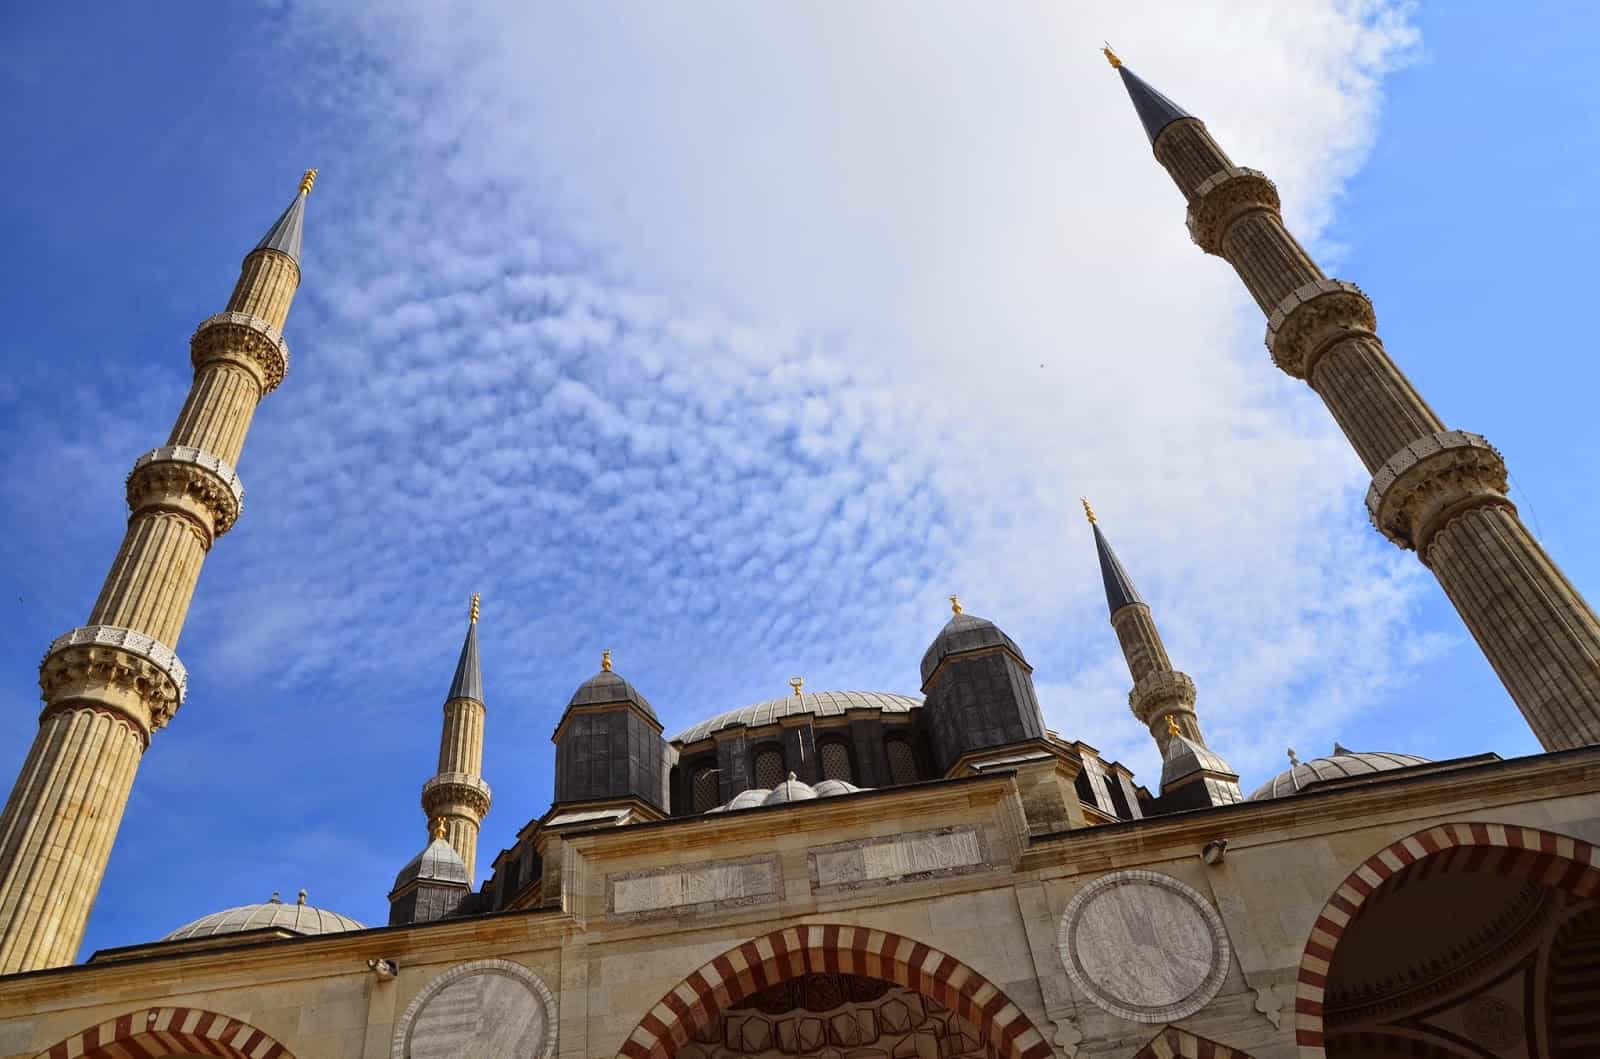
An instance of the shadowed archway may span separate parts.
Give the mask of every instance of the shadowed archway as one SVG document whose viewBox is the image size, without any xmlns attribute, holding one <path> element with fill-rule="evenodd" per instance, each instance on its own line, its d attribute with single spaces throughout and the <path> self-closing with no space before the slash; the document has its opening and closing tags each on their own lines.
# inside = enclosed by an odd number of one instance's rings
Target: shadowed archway
<svg viewBox="0 0 1600 1059">
<path fill-rule="evenodd" d="M 36 1055 L 35 1059 L 149 1059 L 196 1054 L 234 1059 L 295 1059 L 288 1049 L 260 1030 L 238 1019 L 198 1008 L 154 1007 L 126 1013 L 81 1031 Z"/>
</svg>

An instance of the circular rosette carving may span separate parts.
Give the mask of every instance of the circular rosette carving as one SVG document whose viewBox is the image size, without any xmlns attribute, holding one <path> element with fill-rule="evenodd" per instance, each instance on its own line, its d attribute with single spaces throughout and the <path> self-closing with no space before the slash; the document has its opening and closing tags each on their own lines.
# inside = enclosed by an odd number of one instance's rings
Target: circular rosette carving
<svg viewBox="0 0 1600 1059">
<path fill-rule="evenodd" d="M 427 780 L 422 789 L 422 808 L 430 817 L 437 814 L 441 809 L 457 805 L 464 805 L 476 814 L 480 820 L 487 814 L 491 803 L 491 791 L 489 785 L 480 778 L 466 773 L 441 773 Z"/>
<path fill-rule="evenodd" d="M 196 370 L 208 362 L 222 360 L 237 364 L 250 371 L 255 378 L 263 395 L 272 391 L 283 381 L 289 367 L 289 349 L 281 334 L 266 321 L 249 313 L 227 311 L 211 316 L 199 324 L 191 339 L 191 359 Z"/>
<path fill-rule="evenodd" d="M 1317 361 L 1336 342 L 1351 336 L 1376 337 L 1375 312 L 1369 299 L 1356 285 L 1336 279 L 1323 279 L 1303 285 L 1284 298 L 1269 316 L 1265 344 L 1276 365 L 1295 378 L 1309 379 Z"/>
<path fill-rule="evenodd" d="M 1463 431 L 1444 431 L 1418 438 L 1389 459 L 1375 474 L 1367 496 L 1367 505 L 1373 525 L 1399 547 L 1415 549 L 1423 555 L 1436 532 L 1454 516 L 1484 504 L 1507 505 L 1507 471 L 1500 453 L 1481 436 Z"/>
<path fill-rule="evenodd" d="M 1187 224 L 1192 240 L 1207 253 L 1219 254 L 1223 236 L 1230 225 L 1245 214 L 1260 210 L 1278 212 L 1281 203 L 1275 184 L 1260 171 L 1243 167 L 1230 167 L 1207 178 L 1197 188 L 1188 211 Z"/>
<path fill-rule="evenodd" d="M 1231 947 L 1220 916 L 1198 892 L 1173 877 L 1146 870 L 1125 870 L 1102 876 L 1080 890 L 1063 913 L 1058 934 L 1058 952 L 1071 979 L 1095 1005 L 1119 1017 L 1140 1023 L 1166 1023 L 1185 1018 L 1204 1007 L 1219 991 L 1230 964 Z"/>
<path fill-rule="evenodd" d="M 197 521 L 207 538 L 223 534 L 233 526 L 242 512 L 244 493 L 242 483 L 231 465 L 221 458 L 192 446 L 174 445 L 151 450 L 137 458 L 127 479 L 127 498 L 131 511 L 154 509 L 174 511 Z"/>
<path fill-rule="evenodd" d="M 1129 694 L 1130 707 L 1137 718 L 1147 724 L 1154 719 L 1157 711 L 1170 712 L 1175 709 L 1192 711 L 1197 695 L 1195 684 L 1187 674 L 1173 670 L 1157 670 L 1147 674 L 1134 685 Z"/>
<path fill-rule="evenodd" d="M 519 963 L 498 959 L 485 959 L 457 965 L 429 981 L 401 1014 L 391 1045 L 391 1059 L 454 1059 L 465 1056 L 489 1056 L 522 1059 L 554 1059 L 557 1037 L 556 1003 L 551 991 L 537 975 Z"/>
<path fill-rule="evenodd" d="M 41 664 L 39 679 L 42 697 L 48 705 L 67 698 L 85 697 L 100 701 L 108 696 L 100 693 L 109 689 L 116 701 L 105 703 L 125 714 L 124 700 L 135 702 L 143 715 L 133 717 L 146 732 L 163 727 L 182 704 L 187 688 L 187 670 L 170 647 L 144 633 L 116 626 L 96 625 L 76 628 L 52 641 Z"/>
</svg>

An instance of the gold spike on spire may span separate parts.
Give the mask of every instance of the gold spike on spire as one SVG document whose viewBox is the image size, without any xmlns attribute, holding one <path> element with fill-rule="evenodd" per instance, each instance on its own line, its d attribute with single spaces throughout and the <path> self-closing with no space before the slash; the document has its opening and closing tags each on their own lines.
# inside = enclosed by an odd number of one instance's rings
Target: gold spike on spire
<svg viewBox="0 0 1600 1059">
<path fill-rule="evenodd" d="M 1123 66 L 1123 62 L 1110 47 L 1108 42 L 1103 42 L 1102 52 L 1111 66 L 1115 69 L 1119 69 Z"/>
<path fill-rule="evenodd" d="M 471 598 L 469 616 L 469 622 L 474 624 L 478 621 L 480 614 L 480 594 L 474 593 Z"/>
<path fill-rule="evenodd" d="M 804 683 L 804 678 L 799 676 L 790 678 L 789 683 L 793 690 L 793 694 L 798 697 L 802 696 L 802 690 Z"/>
<path fill-rule="evenodd" d="M 310 168 L 305 171 L 299 186 L 299 194 L 309 194 L 313 187 L 318 173 L 317 168 Z"/>
<path fill-rule="evenodd" d="M 1177 718 L 1175 714 L 1169 714 L 1167 718 L 1169 735 L 1174 736 L 1181 736 L 1181 732 Z"/>
<path fill-rule="evenodd" d="M 433 838 L 438 839 L 445 838 L 447 828 L 444 818 L 441 816 L 434 819 L 431 831 Z"/>
<path fill-rule="evenodd" d="M 1082 505 L 1088 521 L 1091 525 L 1096 524 L 1097 520 L 1096 516 L 1090 504 L 1085 497 L 1080 497 L 1080 501 Z"/>
<path fill-rule="evenodd" d="M 957 595 L 952 594 L 948 598 L 950 602 L 953 615 L 959 615 L 963 613 L 963 606 Z"/>
<path fill-rule="evenodd" d="M 601 664 L 603 672 L 608 672 L 612 671 L 612 653 L 611 649 L 603 649 L 602 654 Z"/>
</svg>

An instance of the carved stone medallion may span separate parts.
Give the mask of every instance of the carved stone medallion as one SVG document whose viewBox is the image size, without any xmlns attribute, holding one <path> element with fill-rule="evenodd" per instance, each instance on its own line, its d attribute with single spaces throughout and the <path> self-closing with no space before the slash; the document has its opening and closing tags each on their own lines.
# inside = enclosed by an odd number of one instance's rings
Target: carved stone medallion
<svg viewBox="0 0 1600 1059">
<path fill-rule="evenodd" d="M 399 1021 L 391 1051 L 391 1059 L 457 1059 L 464 1056 L 490 1056 L 502 1059 L 552 1059 L 556 1044 L 554 998 L 542 981 L 524 966 L 506 960 L 481 960 L 456 966 L 431 980 L 410 1004 Z"/>
<path fill-rule="evenodd" d="M 1126 870 L 1103 876 L 1080 890 L 1063 913 L 1058 935 L 1058 949 L 1070 978 L 1094 1004 L 1117 1016 L 1141 1023 L 1164 1023 L 1187 1017 L 1214 998 L 1227 972 L 1232 952 L 1220 916 L 1198 892 L 1171 876 L 1143 870 Z"/>
</svg>

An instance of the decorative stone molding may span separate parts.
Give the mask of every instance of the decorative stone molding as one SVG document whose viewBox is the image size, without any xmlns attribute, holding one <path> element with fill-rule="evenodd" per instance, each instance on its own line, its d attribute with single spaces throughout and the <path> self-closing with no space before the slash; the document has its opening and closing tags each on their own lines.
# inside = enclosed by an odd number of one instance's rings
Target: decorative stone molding
<svg viewBox="0 0 1600 1059">
<path fill-rule="evenodd" d="M 33 1059 L 55 1059 L 62 1056 L 165 1055 L 191 1053 L 238 1059 L 295 1059 L 289 1050 L 266 1033 L 235 1017 L 198 1008 L 174 1007 L 152 1007 L 119 1015 L 87 1028 L 36 1055 Z"/>
<path fill-rule="evenodd" d="M 438 774 L 426 781 L 422 789 L 422 807 L 429 816 L 433 816 L 442 808 L 453 805 L 466 805 L 481 820 L 489 811 L 492 795 L 489 785 L 483 779 L 468 773 L 452 772 Z"/>
<path fill-rule="evenodd" d="M 401 1014 L 391 1045 L 391 1059 L 454 1059 L 459 1056 L 505 1056 L 520 1059 L 553 1059 L 557 1041 L 557 1010 L 554 996 L 539 976 L 521 964 L 501 959 L 484 959 L 457 965 L 429 981 Z"/>
<path fill-rule="evenodd" d="M 137 458 L 126 480 L 128 507 L 135 512 L 151 507 L 187 514 L 181 498 L 193 499 L 203 505 L 211 515 L 211 526 L 204 527 L 210 535 L 220 536 L 232 527 L 242 512 L 244 489 L 238 475 L 227 461 L 196 447 L 181 445 L 171 445 L 151 450 Z"/>
<path fill-rule="evenodd" d="M 1303 285 L 1287 295 L 1269 315 L 1265 343 L 1274 363 L 1287 374 L 1302 380 L 1311 379 L 1317 361 L 1337 342 L 1350 337 L 1376 338 L 1375 312 L 1371 302 L 1357 285 L 1336 279 L 1323 279 Z"/>
<path fill-rule="evenodd" d="M 1367 495 L 1367 505 L 1373 525 L 1399 547 L 1417 550 L 1426 562 L 1426 550 L 1435 533 L 1451 519 L 1471 509 L 1488 504 L 1511 506 L 1505 495 L 1508 487 L 1507 471 L 1500 453 L 1481 436 L 1463 431 L 1443 431 L 1417 439 L 1395 454 L 1376 472 Z"/>
<path fill-rule="evenodd" d="M 1135 683 L 1129 694 L 1129 703 L 1133 713 L 1142 723 L 1149 725 L 1159 721 L 1165 714 L 1173 712 L 1193 712 L 1197 696 L 1196 685 L 1186 673 L 1174 670 L 1154 670 Z"/>
<path fill-rule="evenodd" d="M 1210 176 L 1197 187 L 1188 211 L 1187 224 L 1192 240 L 1208 254 L 1220 254 L 1222 241 L 1228 227 L 1240 218 L 1250 213 L 1265 210 L 1276 214 L 1280 207 L 1279 195 L 1274 183 L 1262 172 L 1244 167 L 1230 167 Z"/>
<path fill-rule="evenodd" d="M 1175 878 L 1156 872 L 1135 869 L 1110 873 L 1091 882 L 1076 894 L 1062 914 L 1058 935 L 1059 953 L 1070 978 L 1093 1004 L 1120 1018 L 1143 1023 L 1166 1023 L 1188 1017 L 1211 1001 L 1221 986 L 1231 962 L 1231 947 L 1220 915 L 1201 894 Z"/>
<path fill-rule="evenodd" d="M 134 630 L 104 624 L 76 628 L 53 641 L 41 662 L 39 679 L 43 700 L 49 705 L 64 693 L 87 683 L 106 684 L 136 693 L 147 710 L 150 729 L 161 729 L 181 706 L 187 690 L 187 671 L 173 650 L 152 637 Z"/>
<path fill-rule="evenodd" d="M 243 365 L 255 375 L 263 396 L 273 390 L 283 381 L 289 366 L 289 349 L 281 334 L 266 321 L 248 313 L 225 311 L 209 317 L 199 324 L 191 339 L 191 360 L 196 369 L 213 360 L 224 360 Z"/>
</svg>

